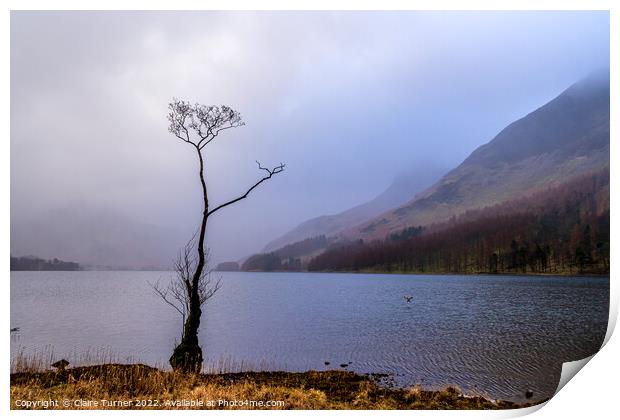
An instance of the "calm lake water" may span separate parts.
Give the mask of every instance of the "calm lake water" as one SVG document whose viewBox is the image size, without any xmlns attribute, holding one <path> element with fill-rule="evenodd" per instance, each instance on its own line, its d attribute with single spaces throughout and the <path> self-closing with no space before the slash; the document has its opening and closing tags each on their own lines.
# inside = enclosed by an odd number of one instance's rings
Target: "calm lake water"
<svg viewBox="0 0 620 420">
<path fill-rule="evenodd" d="M 556 389 L 563 362 L 583 358 L 597 352 L 606 333 L 609 303 L 609 278 L 328 274 L 288 273 L 220 273 L 223 288 L 206 304 L 200 334 L 207 367 L 223 366 L 228 369 L 284 369 L 294 371 L 338 369 L 341 363 L 350 363 L 347 369 L 362 373 L 390 373 L 398 385 L 422 384 L 429 387 L 456 384 L 466 391 L 521 402 L 525 389 L 533 389 L 536 398 L 550 397 Z M 74 363 L 112 353 L 116 361 L 139 361 L 164 367 L 181 329 L 181 316 L 154 294 L 148 282 L 169 281 L 171 272 L 11 272 L 11 327 L 19 327 L 19 333 L 12 333 L 11 354 L 43 355 L 53 351 L 55 358 L 63 357 Z M 409 304 L 402 295 L 414 296 Z"/>
</svg>

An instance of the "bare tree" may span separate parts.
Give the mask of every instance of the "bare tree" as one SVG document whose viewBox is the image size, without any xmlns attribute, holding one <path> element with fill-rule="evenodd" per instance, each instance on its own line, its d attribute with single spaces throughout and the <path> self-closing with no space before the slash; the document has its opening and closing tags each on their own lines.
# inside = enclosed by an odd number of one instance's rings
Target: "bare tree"
<svg viewBox="0 0 620 420">
<path fill-rule="evenodd" d="M 195 150 L 199 161 L 199 176 L 203 198 L 203 211 L 197 241 L 191 239 L 181 252 L 175 264 L 177 278 L 166 290 L 156 286 L 155 290 L 163 300 L 175 308 L 183 316 L 184 324 L 181 342 L 176 346 L 170 359 L 171 367 L 188 372 L 200 372 L 203 363 L 202 350 L 198 341 L 198 333 L 202 312 L 201 307 L 220 287 L 219 281 L 212 283 L 210 276 L 210 271 L 207 267 L 208 254 L 205 250 L 205 237 L 208 218 L 216 212 L 245 198 L 259 185 L 284 171 L 285 165 L 281 163 L 273 168 L 265 168 L 257 161 L 258 169 L 264 172 L 264 176 L 251 186 L 242 195 L 211 208 L 205 179 L 205 161 L 202 150 L 224 131 L 245 125 L 239 113 L 228 106 L 209 106 L 173 99 L 168 108 L 169 132 Z"/>
</svg>

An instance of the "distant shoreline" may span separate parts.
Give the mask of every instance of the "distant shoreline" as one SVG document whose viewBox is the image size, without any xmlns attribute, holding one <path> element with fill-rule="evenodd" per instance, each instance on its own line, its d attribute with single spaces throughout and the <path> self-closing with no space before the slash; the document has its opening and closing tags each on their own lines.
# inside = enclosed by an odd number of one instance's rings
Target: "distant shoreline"
<svg viewBox="0 0 620 420">
<path fill-rule="evenodd" d="M 534 276 L 541 277 L 610 277 L 610 273 L 523 273 L 469 273 L 447 272 L 400 272 L 394 271 L 390 272 L 374 271 L 372 270 L 366 271 L 284 271 L 213 271 L 216 272 L 228 272 L 251 273 L 287 273 L 324 274 L 364 274 L 387 275 L 413 275 L 459 276 L 474 276 L 505 277 L 509 276 L 513 277 L 517 276 L 522 277 Z"/>
<path fill-rule="evenodd" d="M 354 275 L 358 274 L 371 275 L 417 276 L 469 276 L 502 277 L 589 277 L 606 278 L 610 277 L 610 273 L 466 273 L 444 272 L 392 272 L 370 271 L 357 271 L 355 272 L 343 271 L 239 271 L 214 270 L 213 273 L 248 273 L 246 274 L 259 273 L 288 274 L 349 274 Z M 9 270 L 12 272 L 112 272 L 174 272 L 173 270 L 157 269 L 94 269 L 82 268 L 79 270 Z"/>
<path fill-rule="evenodd" d="M 45 259 L 31 255 L 27 256 L 15 257 L 11 255 L 10 258 L 10 270 L 13 271 L 79 271 L 83 269 L 78 263 L 70 261 L 64 261 L 57 258 Z"/>
</svg>

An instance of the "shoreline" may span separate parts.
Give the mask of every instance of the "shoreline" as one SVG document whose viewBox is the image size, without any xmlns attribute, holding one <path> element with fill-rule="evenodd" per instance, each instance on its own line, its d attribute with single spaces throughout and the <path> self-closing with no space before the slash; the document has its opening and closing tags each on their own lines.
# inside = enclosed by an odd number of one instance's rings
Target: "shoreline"
<svg viewBox="0 0 620 420">
<path fill-rule="evenodd" d="M 610 277 L 610 273 L 576 273 L 572 274 L 568 273 L 490 273 L 486 272 L 474 273 L 435 272 L 400 272 L 396 271 L 386 272 L 369 270 L 367 271 L 282 271 L 215 271 L 213 272 L 224 273 L 267 273 L 290 274 L 361 274 L 388 275 L 397 275 L 401 276 L 405 275 L 426 276 L 474 276 L 497 277 L 587 277 L 606 278 Z"/>
<path fill-rule="evenodd" d="M 101 364 L 56 371 L 29 371 L 12 373 L 10 377 L 11 409 L 238 409 L 496 409 L 515 409 L 541 404 L 547 400 L 518 403 L 464 394 L 456 386 L 447 386 L 440 390 L 428 390 L 417 386 L 406 388 L 394 388 L 381 383 L 385 375 L 359 374 L 348 371 L 333 370 L 327 371 L 309 371 L 300 373 L 280 371 L 207 374 L 187 374 L 171 371 L 165 371 L 142 364 Z M 37 405 L 35 401 L 49 401 L 44 405 Z M 65 400 L 71 403 L 63 406 Z"/>
<path fill-rule="evenodd" d="M 436 276 L 474 276 L 497 277 L 580 277 L 609 278 L 611 273 L 542 273 L 538 272 L 526 273 L 491 273 L 487 272 L 473 273 L 437 272 L 408 272 L 392 271 L 388 272 L 384 271 L 367 270 L 361 271 L 340 271 L 336 270 L 332 271 L 273 271 L 223 271 L 213 270 L 213 272 L 220 273 L 265 273 L 288 274 L 353 274 L 395 275 Z M 82 269 L 84 270 L 10 270 L 10 272 L 88 272 L 174 272 L 174 270 L 156 270 L 124 269 L 96 270 Z"/>
</svg>

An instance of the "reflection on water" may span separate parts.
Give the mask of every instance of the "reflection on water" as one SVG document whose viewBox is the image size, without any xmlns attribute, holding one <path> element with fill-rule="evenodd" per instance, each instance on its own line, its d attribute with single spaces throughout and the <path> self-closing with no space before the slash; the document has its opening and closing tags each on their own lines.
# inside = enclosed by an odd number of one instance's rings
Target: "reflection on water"
<svg viewBox="0 0 620 420">
<path fill-rule="evenodd" d="M 598 350 L 606 332 L 609 303 L 609 278 L 595 278 L 326 274 L 288 273 L 222 273 L 222 289 L 206 304 L 200 338 L 208 365 L 218 368 L 253 369 L 321 370 L 349 363 L 347 368 L 358 372 L 391 373 L 399 385 L 421 384 L 429 387 L 456 384 L 467 391 L 480 393 L 491 397 L 520 401 L 526 389 L 532 389 L 538 398 L 551 396 L 558 384 L 562 362 L 584 358 Z M 165 366 L 182 327 L 180 316 L 153 293 L 148 282 L 170 280 L 171 272 L 11 272 L 11 326 L 20 330 L 12 334 L 11 354 L 43 354 L 53 349 L 55 357 L 65 357 L 75 364 L 100 359 L 111 352 L 116 360 L 136 361 Z M 404 295 L 413 297 L 409 303 Z"/>
</svg>

